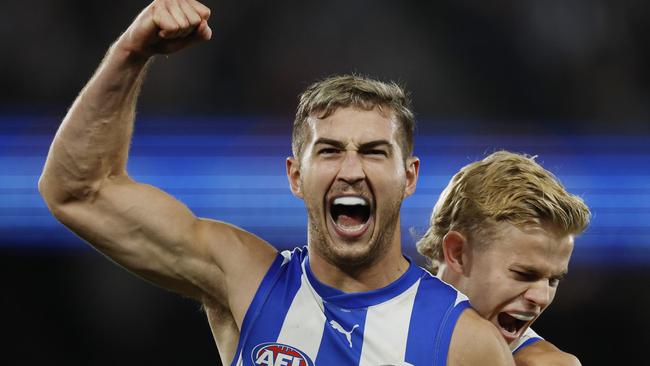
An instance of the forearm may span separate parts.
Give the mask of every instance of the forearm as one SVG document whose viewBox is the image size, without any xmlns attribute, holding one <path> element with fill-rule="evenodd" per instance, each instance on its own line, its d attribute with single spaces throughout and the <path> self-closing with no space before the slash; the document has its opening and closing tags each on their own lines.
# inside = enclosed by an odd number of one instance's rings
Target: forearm
<svg viewBox="0 0 650 366">
<path fill-rule="evenodd" d="M 571 354 L 562 351 L 554 345 L 546 340 L 541 340 L 520 350 L 514 354 L 514 358 L 517 366 L 580 366 L 581 364 L 577 357 Z"/>
<path fill-rule="evenodd" d="M 132 132 L 136 101 L 149 58 L 130 51 L 123 44 L 123 39 L 119 39 L 109 50 L 105 58 L 94 75 L 76 99 L 58 130 L 50 149 L 39 186 L 46 200 L 53 203 L 85 198 L 95 192 L 104 180 L 112 176 L 125 174 L 128 150 Z"/>
<path fill-rule="evenodd" d="M 211 304 L 227 305 L 225 267 L 249 247 L 257 249 L 262 246 L 256 237 L 221 223 L 197 219 L 185 205 L 155 187 L 134 182 L 126 173 L 126 164 L 134 120 L 136 102 L 148 63 L 152 55 L 172 53 L 196 43 L 211 39 L 211 30 L 207 23 L 210 10 L 194 0 L 155 0 L 140 13 L 125 32 L 110 49 L 94 75 L 76 99 L 58 130 L 51 147 L 39 184 L 39 189 L 56 218 L 82 238 L 121 265 L 161 286 Z M 227 243 L 229 251 L 213 249 L 214 243 Z M 267 250 L 262 258 L 273 260 L 274 253 Z M 230 270 L 236 279 L 240 272 Z M 212 252 L 227 253 L 213 257 Z M 240 270 L 250 272 L 245 265 Z M 257 254 L 261 250 L 250 250 Z"/>
</svg>

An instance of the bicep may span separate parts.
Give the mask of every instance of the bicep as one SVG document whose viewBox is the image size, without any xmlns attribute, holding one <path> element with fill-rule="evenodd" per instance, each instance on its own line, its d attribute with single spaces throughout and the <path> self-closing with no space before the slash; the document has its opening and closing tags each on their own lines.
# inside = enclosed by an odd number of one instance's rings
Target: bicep
<svg viewBox="0 0 650 366">
<path fill-rule="evenodd" d="M 227 275 L 238 276 L 237 267 L 229 264 L 232 258 L 242 258 L 244 254 L 242 248 L 260 246 L 262 243 L 237 243 L 238 239 L 245 240 L 250 238 L 242 235 L 232 235 L 238 229 L 223 223 L 198 219 L 184 204 L 168 194 L 152 186 L 135 182 L 125 175 L 104 182 L 92 197 L 63 204 L 57 209 L 60 220 L 93 246 L 116 262 L 142 277 L 160 286 L 205 302 L 217 301 L 225 304 L 227 300 Z"/>
<path fill-rule="evenodd" d="M 126 176 L 108 179 L 88 198 L 62 203 L 53 208 L 54 213 L 61 222 L 108 257 L 135 273 L 161 286 L 192 296 L 195 292 L 188 286 L 179 286 L 176 282 L 184 265 L 183 260 L 192 256 L 192 248 L 188 244 L 191 240 L 191 231 L 197 219 L 183 204 L 156 188 L 145 184 L 136 183 Z"/>
<path fill-rule="evenodd" d="M 514 362 L 512 356 L 508 347 L 496 328 L 486 320 L 482 318 L 472 309 L 468 309 L 460 316 L 452 335 L 448 358 L 447 365 L 452 366 L 469 366 L 473 365 L 492 366 L 513 366 Z"/>
</svg>

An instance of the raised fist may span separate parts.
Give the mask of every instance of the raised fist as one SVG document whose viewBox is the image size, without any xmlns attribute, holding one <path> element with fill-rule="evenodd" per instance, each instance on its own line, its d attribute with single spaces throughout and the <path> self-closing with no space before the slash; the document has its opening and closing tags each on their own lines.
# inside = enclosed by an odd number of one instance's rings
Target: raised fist
<svg viewBox="0 0 650 366">
<path fill-rule="evenodd" d="M 147 57 L 156 54 L 166 54 L 175 52 L 197 42 L 205 41 L 211 38 L 212 32 L 207 22 L 210 15 L 210 9 L 195 0 L 155 0 L 139 14 L 118 42 L 120 46 L 133 52 Z"/>
</svg>

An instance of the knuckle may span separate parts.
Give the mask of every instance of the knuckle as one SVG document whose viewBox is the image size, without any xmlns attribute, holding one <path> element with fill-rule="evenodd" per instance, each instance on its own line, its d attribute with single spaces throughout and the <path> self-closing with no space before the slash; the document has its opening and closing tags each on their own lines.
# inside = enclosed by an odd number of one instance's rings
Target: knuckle
<svg viewBox="0 0 650 366">
<path fill-rule="evenodd" d="M 190 22 L 190 26 L 193 28 L 197 27 L 201 22 L 201 19 L 199 18 L 192 18 Z"/>
<path fill-rule="evenodd" d="M 178 32 L 180 29 L 180 27 L 178 23 L 171 23 L 173 24 L 169 24 L 165 29 L 166 30 L 173 33 Z"/>
</svg>

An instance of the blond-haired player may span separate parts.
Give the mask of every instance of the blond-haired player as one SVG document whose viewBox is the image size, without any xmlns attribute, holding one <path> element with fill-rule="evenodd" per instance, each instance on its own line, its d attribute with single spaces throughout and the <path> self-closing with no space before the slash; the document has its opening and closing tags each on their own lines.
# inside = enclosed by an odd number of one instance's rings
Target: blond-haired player
<svg viewBox="0 0 650 366">
<path fill-rule="evenodd" d="M 431 268 L 442 279 L 466 294 L 475 309 L 498 328 L 513 352 L 518 365 L 580 365 L 577 357 L 564 352 L 535 334 L 529 327 L 553 301 L 560 280 L 567 272 L 575 236 L 583 232 L 589 222 L 590 211 L 581 198 L 567 192 L 555 176 L 541 166 L 531 157 L 500 150 L 482 160 L 469 164 L 456 173 L 439 198 L 433 210 L 428 231 L 418 243 L 418 251 L 430 259 Z"/>
</svg>

